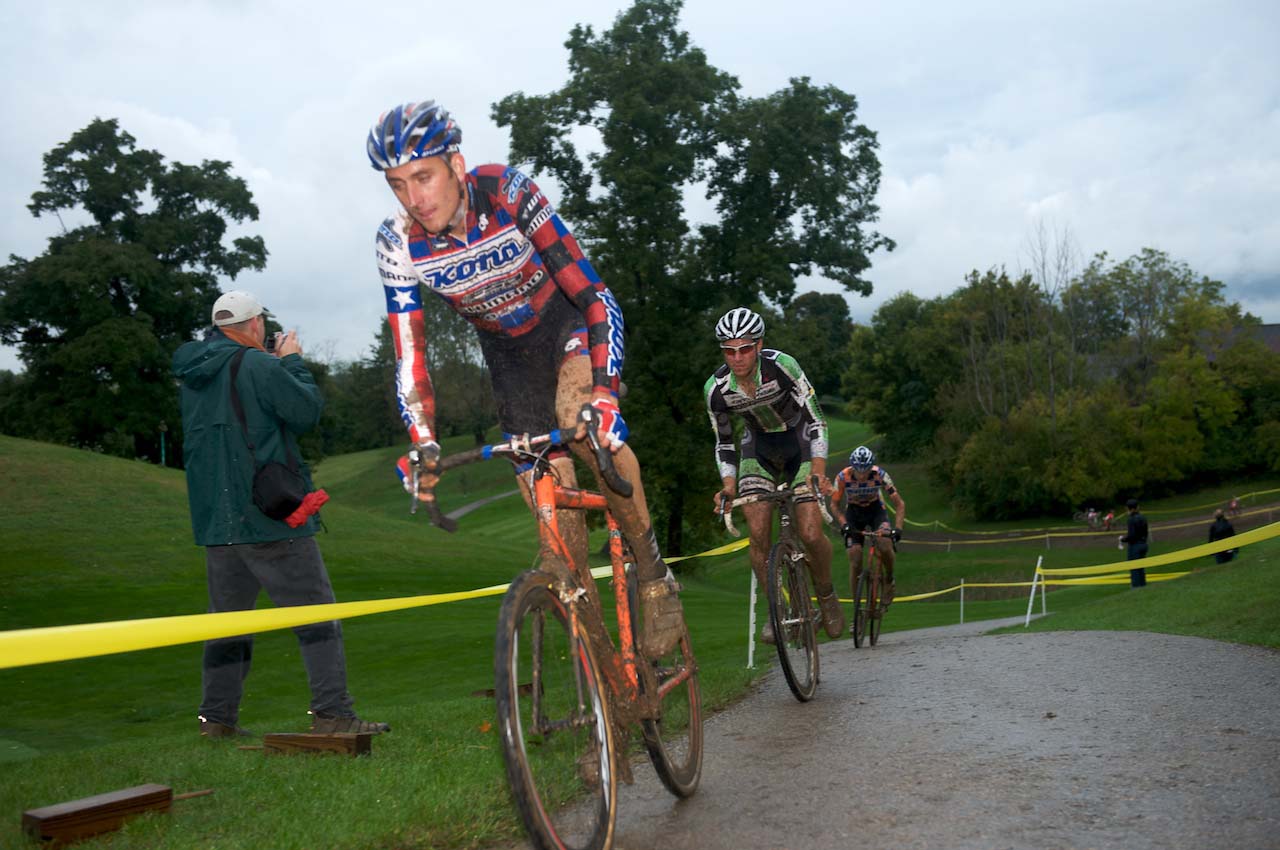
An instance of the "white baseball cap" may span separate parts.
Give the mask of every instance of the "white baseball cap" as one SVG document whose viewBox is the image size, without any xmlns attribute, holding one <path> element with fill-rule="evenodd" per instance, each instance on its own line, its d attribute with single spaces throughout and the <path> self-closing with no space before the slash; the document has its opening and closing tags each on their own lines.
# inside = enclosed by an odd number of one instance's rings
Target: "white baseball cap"
<svg viewBox="0 0 1280 850">
<path fill-rule="evenodd" d="M 224 326 L 240 323 L 266 312 L 254 296 L 247 292 L 238 290 L 225 293 L 218 298 L 212 308 L 212 321 L 215 326 Z"/>
</svg>

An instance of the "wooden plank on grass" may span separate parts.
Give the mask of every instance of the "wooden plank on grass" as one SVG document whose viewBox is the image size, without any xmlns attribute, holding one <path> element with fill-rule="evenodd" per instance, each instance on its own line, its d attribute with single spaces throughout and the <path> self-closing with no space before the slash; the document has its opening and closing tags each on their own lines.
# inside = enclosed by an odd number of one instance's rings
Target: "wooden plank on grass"
<svg viewBox="0 0 1280 850">
<path fill-rule="evenodd" d="M 351 756 L 368 755 L 371 751 L 372 733 L 268 733 L 263 736 L 263 745 L 267 754 L 289 754 L 301 752 L 333 752 Z"/>
<path fill-rule="evenodd" d="M 37 840 L 53 842 L 55 846 L 117 829 L 126 819 L 149 811 L 168 812 L 174 799 L 171 787 L 157 784 L 145 784 L 137 786 L 26 811 L 22 815 L 23 830 Z"/>
</svg>

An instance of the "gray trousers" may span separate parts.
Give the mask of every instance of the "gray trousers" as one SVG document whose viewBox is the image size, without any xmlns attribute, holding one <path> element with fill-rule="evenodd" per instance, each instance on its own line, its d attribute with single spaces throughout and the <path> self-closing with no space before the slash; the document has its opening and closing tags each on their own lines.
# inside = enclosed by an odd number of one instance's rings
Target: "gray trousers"
<svg viewBox="0 0 1280 850">
<path fill-rule="evenodd" d="M 254 609 L 259 592 L 263 589 L 277 607 L 332 603 L 336 600 L 318 546 L 312 536 L 255 544 L 241 544 L 205 547 L 210 613 Z M 316 713 L 351 715 L 353 701 L 347 689 L 345 656 L 340 621 L 330 621 L 293 628 L 298 640 L 311 691 L 311 710 Z M 231 726 L 237 725 L 244 681 L 251 666 L 253 635 L 244 635 L 205 642 L 203 660 L 201 717 Z"/>
</svg>

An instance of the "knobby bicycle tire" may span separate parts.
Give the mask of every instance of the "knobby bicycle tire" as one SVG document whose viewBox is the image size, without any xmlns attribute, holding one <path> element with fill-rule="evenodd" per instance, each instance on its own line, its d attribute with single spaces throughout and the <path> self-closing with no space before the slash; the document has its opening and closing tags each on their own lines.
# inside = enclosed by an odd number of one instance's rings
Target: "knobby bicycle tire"
<svg viewBox="0 0 1280 850">
<path fill-rule="evenodd" d="M 775 642 L 784 676 L 794 696 L 801 702 L 809 701 L 814 696 L 819 676 L 819 664 L 814 612 L 807 563 L 790 542 L 778 542 L 769 553 L 767 572 L 769 610 Z"/>
<path fill-rule="evenodd" d="M 568 608 L 553 587 L 554 579 L 548 572 L 533 569 L 517 577 L 505 595 L 499 618 L 495 649 L 495 688 L 501 745 L 513 799 L 534 845 L 543 850 L 607 850 L 612 844 L 616 820 L 618 776 L 614 766 L 614 746 L 608 700 L 590 642 L 572 633 Z"/>
<path fill-rule="evenodd" d="M 679 642 L 670 652 L 653 662 L 651 667 L 659 693 L 670 682 L 688 671 L 688 678 L 671 688 L 660 703 L 660 716 L 655 719 L 644 718 L 641 723 L 643 739 L 650 759 L 663 785 L 675 796 L 685 799 L 694 793 L 700 780 L 703 750 L 703 723 L 697 663 L 692 651 L 690 637 L 686 626 Z M 630 605 L 633 643 L 638 647 L 640 614 L 638 584 L 633 565 L 628 566 L 627 596 Z M 639 657 L 636 664 L 649 664 L 647 659 Z M 641 687 L 645 685 L 645 677 L 641 676 Z"/>
<path fill-rule="evenodd" d="M 883 593 L 883 569 L 878 549 L 873 548 L 870 554 L 869 567 L 870 578 L 867 610 L 869 614 L 867 626 L 869 643 L 872 647 L 877 644 L 884 612 L 881 605 Z"/>
<path fill-rule="evenodd" d="M 865 640 L 868 623 L 870 619 L 868 603 L 870 579 L 870 569 L 865 566 L 859 575 L 854 593 L 854 610 L 852 632 L 855 648 L 860 648 Z"/>
</svg>

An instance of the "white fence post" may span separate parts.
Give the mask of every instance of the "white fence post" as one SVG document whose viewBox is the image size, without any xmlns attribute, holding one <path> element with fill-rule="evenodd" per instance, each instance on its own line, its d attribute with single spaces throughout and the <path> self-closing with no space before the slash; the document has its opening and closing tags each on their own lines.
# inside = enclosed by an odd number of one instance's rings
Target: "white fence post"
<svg viewBox="0 0 1280 850">
<path fill-rule="evenodd" d="M 750 583 L 748 629 L 748 646 L 747 667 L 752 668 L 754 664 L 755 615 L 757 592 L 757 581 L 754 569 L 749 570 L 751 576 Z"/>
<path fill-rule="evenodd" d="M 1024 623 L 1024 628 L 1029 626 L 1030 618 L 1034 603 L 1037 584 L 1044 585 L 1040 579 L 1040 567 L 1042 562 L 1043 556 L 1038 556 L 1035 573 L 1033 575 L 1033 580 L 1028 602 L 1028 606 Z"/>
<path fill-rule="evenodd" d="M 960 624 L 964 624 L 964 578 L 962 577 L 960 581 Z"/>
<path fill-rule="evenodd" d="M 1042 610 L 1042 615 L 1047 614 L 1046 589 L 1046 583 L 1042 580 L 1040 583 Z M 1037 567 L 1037 573 L 1040 567 L 1040 561 L 1038 558 Z"/>
</svg>

